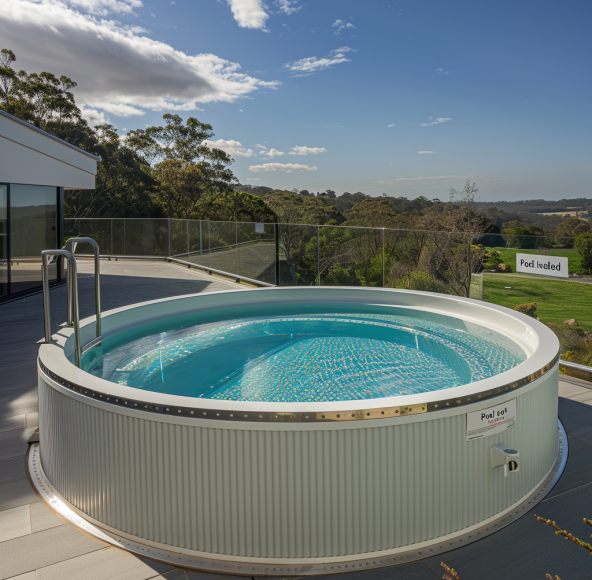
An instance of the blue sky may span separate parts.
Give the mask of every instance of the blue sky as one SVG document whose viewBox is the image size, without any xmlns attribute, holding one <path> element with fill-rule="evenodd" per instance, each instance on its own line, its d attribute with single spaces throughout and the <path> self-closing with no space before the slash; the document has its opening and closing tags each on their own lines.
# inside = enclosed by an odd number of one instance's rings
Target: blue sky
<svg viewBox="0 0 592 580">
<path fill-rule="evenodd" d="M 89 121 L 113 123 L 121 132 L 159 122 L 164 112 L 176 112 L 214 125 L 215 143 L 235 157 L 234 171 L 241 182 L 291 189 L 361 191 L 374 195 L 445 197 L 450 186 L 461 187 L 466 177 L 477 182 L 482 200 L 591 196 L 591 146 L 590 1 L 511 1 L 499 2 L 404 0 L 396 2 L 336 0 L 174 0 L 12 0 L 0 14 L 0 40 L 17 54 L 17 67 L 66 74 L 79 83 L 75 94 Z"/>
</svg>

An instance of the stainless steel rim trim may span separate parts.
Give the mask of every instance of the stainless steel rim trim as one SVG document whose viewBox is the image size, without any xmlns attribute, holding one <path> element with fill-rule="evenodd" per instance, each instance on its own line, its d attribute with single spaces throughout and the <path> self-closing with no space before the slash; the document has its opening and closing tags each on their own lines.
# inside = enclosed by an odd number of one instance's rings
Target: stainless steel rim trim
<svg viewBox="0 0 592 580">
<path fill-rule="evenodd" d="M 299 564 L 237 562 L 189 555 L 150 546 L 103 529 L 92 524 L 81 516 L 59 497 L 47 479 L 41 466 L 39 444 L 32 444 L 27 455 L 27 474 L 32 485 L 36 492 L 51 509 L 71 524 L 91 536 L 132 553 L 177 566 L 204 571 L 250 576 L 302 576 L 323 575 L 366 570 L 399 565 L 443 554 L 482 539 L 502 529 L 524 515 L 547 496 L 562 474 L 567 461 L 568 451 L 568 440 L 562 423 L 558 420 L 558 452 L 556 462 L 546 477 L 533 492 L 527 496 L 510 511 L 478 528 L 452 538 L 441 538 L 419 548 L 390 555 L 381 555 L 363 559 L 338 562 Z"/>
<path fill-rule="evenodd" d="M 514 392 L 540 378 L 555 367 L 559 359 L 559 352 L 553 360 L 534 373 L 513 382 L 485 391 L 472 394 L 467 396 L 408 406 L 395 406 L 342 411 L 302 412 L 255 412 L 240 410 L 206 409 L 204 408 L 155 404 L 148 401 L 113 396 L 76 384 L 61 377 L 46 367 L 38 357 L 38 368 L 40 373 L 65 388 L 84 396 L 112 405 L 140 411 L 187 418 L 206 419 L 221 421 L 235 421 L 267 423 L 305 423 L 368 420 L 401 417 L 455 408 L 487 400 L 507 393 Z"/>
</svg>

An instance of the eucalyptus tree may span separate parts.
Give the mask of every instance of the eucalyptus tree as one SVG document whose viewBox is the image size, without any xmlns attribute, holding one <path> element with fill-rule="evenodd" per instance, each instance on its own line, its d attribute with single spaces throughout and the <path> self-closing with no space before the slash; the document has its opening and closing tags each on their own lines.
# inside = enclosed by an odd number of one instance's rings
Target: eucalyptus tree
<svg viewBox="0 0 592 580">
<path fill-rule="evenodd" d="M 166 124 L 130 131 L 126 137 L 126 145 L 136 152 L 153 168 L 160 183 L 158 198 L 167 206 L 169 217 L 182 218 L 201 217 L 199 207 L 211 203 L 211 198 L 230 190 L 237 181 L 230 167 L 233 160 L 225 151 L 207 145 L 214 135 L 212 126 L 190 116 L 184 123 L 181 117 L 175 114 L 166 114 L 162 117 Z"/>
</svg>

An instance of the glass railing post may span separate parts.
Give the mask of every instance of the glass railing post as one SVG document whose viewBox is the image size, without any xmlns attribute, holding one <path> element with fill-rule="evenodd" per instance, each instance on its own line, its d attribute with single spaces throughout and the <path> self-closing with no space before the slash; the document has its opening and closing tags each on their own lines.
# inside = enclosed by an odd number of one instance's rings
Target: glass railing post
<svg viewBox="0 0 592 580">
<path fill-rule="evenodd" d="M 321 276 L 320 267 L 320 226 L 317 225 L 317 285 L 321 286 L 320 274 Z"/>
<path fill-rule="evenodd" d="M 385 237 L 384 228 L 382 228 L 382 286 L 384 289 L 385 285 Z"/>
<path fill-rule="evenodd" d="M 279 249 L 279 224 L 275 223 L 274 226 L 274 231 L 275 253 L 275 285 L 279 287 L 280 286 Z"/>
</svg>

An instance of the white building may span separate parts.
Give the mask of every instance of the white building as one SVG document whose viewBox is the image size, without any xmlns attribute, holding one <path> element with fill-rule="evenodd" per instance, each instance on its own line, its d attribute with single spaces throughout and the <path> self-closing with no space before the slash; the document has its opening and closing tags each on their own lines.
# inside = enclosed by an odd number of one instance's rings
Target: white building
<svg viewBox="0 0 592 580">
<path fill-rule="evenodd" d="M 13 295 L 40 289 L 41 285 L 41 250 L 63 247 L 64 189 L 94 189 L 99 158 L 45 132 L 0 110 L 0 302 Z M 49 278 L 55 282 L 61 281 L 61 269 L 54 267 Z"/>
</svg>

